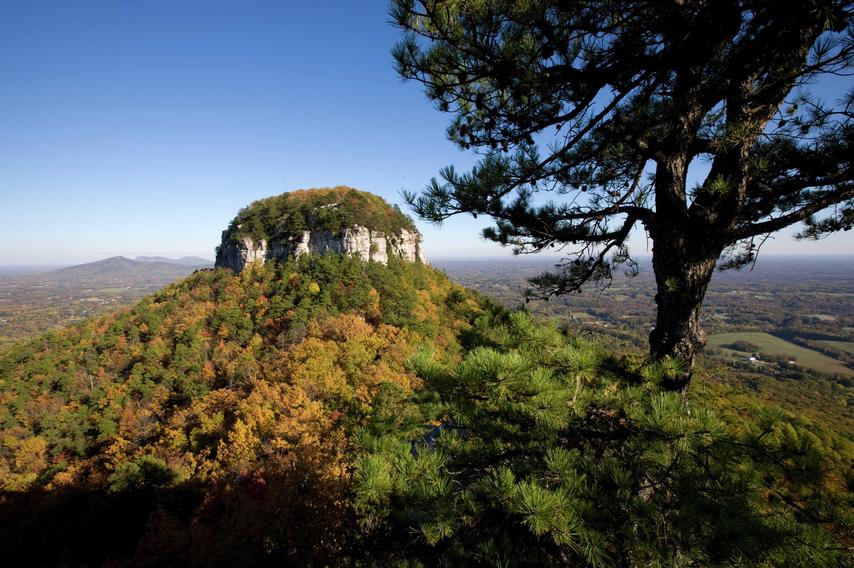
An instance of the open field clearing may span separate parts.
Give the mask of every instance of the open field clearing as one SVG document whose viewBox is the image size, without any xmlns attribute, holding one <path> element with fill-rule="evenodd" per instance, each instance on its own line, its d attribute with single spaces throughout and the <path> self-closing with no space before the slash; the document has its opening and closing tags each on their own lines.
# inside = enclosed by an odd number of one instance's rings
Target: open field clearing
<svg viewBox="0 0 854 568">
<path fill-rule="evenodd" d="M 829 347 L 843 351 L 849 353 L 854 354 L 854 342 L 848 341 L 832 341 L 829 340 L 820 342 Z"/>
<path fill-rule="evenodd" d="M 764 332 L 735 332 L 711 335 L 707 346 L 720 348 L 732 353 L 738 353 L 725 347 L 726 346 L 740 340 L 749 342 L 758 346 L 761 352 L 767 354 L 794 358 L 799 366 L 811 368 L 821 372 L 835 374 L 854 374 L 854 373 L 839 361 L 815 351 L 794 344 Z"/>
</svg>

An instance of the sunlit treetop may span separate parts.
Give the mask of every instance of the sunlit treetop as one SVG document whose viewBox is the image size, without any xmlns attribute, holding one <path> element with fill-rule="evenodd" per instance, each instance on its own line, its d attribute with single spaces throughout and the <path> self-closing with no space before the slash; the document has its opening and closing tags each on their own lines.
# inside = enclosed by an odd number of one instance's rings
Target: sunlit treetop
<svg viewBox="0 0 854 568">
<path fill-rule="evenodd" d="M 338 231 L 359 225 L 386 234 L 399 234 L 403 230 L 415 232 L 416 228 L 410 218 L 400 211 L 399 207 L 390 205 L 379 196 L 344 186 L 328 188 L 303 189 L 256 201 L 240 211 L 229 227 L 233 239 L 249 236 L 258 239 L 263 238 L 296 236 L 307 230 Z"/>
</svg>

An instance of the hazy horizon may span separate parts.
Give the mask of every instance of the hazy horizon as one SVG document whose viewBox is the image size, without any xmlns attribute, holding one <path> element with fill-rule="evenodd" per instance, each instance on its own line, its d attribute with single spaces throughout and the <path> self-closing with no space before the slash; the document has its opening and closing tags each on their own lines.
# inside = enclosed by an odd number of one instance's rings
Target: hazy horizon
<svg viewBox="0 0 854 568">
<path fill-rule="evenodd" d="M 185 254 L 169 255 L 155 252 L 143 254 L 119 254 L 79 261 L 66 261 L 27 263 L 6 263 L 0 262 L 0 269 L 31 268 L 60 268 L 103 261 L 111 258 L 122 257 L 133 260 L 139 257 L 161 257 L 171 260 L 177 260 L 184 257 L 196 257 L 214 263 L 214 255 L 195 254 L 189 253 Z M 429 262 L 446 262 L 450 261 L 461 262 L 493 261 L 497 259 L 525 261 L 556 261 L 568 256 L 552 253 L 540 253 L 517 255 L 509 254 L 453 255 L 439 255 L 426 257 Z M 843 260 L 854 261 L 854 253 L 841 253 L 816 255 L 791 253 L 760 253 L 759 258 L 759 263 L 764 259 L 785 259 L 823 261 L 836 261 Z M 647 260 L 651 259 L 651 253 L 634 255 L 638 260 Z"/>
</svg>

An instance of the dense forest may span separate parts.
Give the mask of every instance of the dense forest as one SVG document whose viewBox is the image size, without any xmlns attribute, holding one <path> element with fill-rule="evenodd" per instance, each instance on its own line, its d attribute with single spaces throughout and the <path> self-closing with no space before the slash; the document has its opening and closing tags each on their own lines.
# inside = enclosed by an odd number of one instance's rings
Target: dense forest
<svg viewBox="0 0 854 568">
<path fill-rule="evenodd" d="M 277 265 L 234 276 L 226 271 L 203 271 L 144 300 L 132 310 L 92 320 L 4 351 L 0 364 L 3 440 L 0 474 L 6 494 L 3 510 L 17 522 L 3 522 L 4 531 L 21 531 L 18 551 L 43 551 L 43 561 L 103 561 L 142 550 L 152 537 L 161 545 L 166 531 L 170 540 L 189 537 L 186 515 L 201 514 L 197 529 L 211 533 L 203 539 L 204 558 L 235 561 L 248 552 L 227 544 L 235 539 L 278 556 L 300 544 L 300 555 L 315 557 L 340 551 L 336 526 L 346 520 L 347 436 L 372 411 L 377 397 L 407 396 L 420 382 L 405 364 L 417 346 L 431 345 L 446 358 L 458 357 L 461 347 L 457 336 L 487 304 L 423 265 L 392 262 L 389 267 L 331 255 Z M 74 533 L 74 525 L 45 523 L 53 512 L 81 505 L 109 527 L 118 514 L 116 546 L 134 546 L 114 551 L 95 530 L 89 537 Z M 275 493 L 279 515 L 284 504 L 289 511 L 274 524 L 279 534 L 263 534 L 248 496 Z M 245 527 L 224 541 L 221 529 L 235 523 Z M 319 539 L 306 545 L 304 531 L 315 526 Z M 238 523 L 234 515 L 251 515 L 252 523 Z M 7 533 L 0 541 L 12 547 L 17 540 Z M 241 511 L 219 511 L 219 507 L 249 507 Z M 26 515 L 38 529 L 29 534 Z M 77 497 L 80 492 L 93 492 L 93 499 Z"/>
<path fill-rule="evenodd" d="M 518 312 L 509 312 L 424 265 L 390 260 L 388 266 L 337 255 L 306 255 L 297 262 L 269 263 L 236 275 L 224 270 L 203 270 L 147 298 L 133 308 L 50 333 L 0 352 L 0 481 L 0 551 L 8 564 L 214 565 L 430 565 L 459 563 L 621 566 L 664 564 L 841 565 L 850 560 L 852 452 L 850 441 L 748 398 L 728 396 L 724 386 L 704 382 L 687 398 L 660 390 L 661 381 L 679 369 L 665 363 L 651 365 Z"/>
</svg>

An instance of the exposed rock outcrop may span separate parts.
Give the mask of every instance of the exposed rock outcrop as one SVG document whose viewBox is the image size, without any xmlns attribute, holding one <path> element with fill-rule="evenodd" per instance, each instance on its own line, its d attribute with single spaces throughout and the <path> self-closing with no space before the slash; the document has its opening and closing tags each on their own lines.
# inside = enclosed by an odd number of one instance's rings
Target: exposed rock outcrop
<svg viewBox="0 0 854 568">
<path fill-rule="evenodd" d="M 416 231 L 402 229 L 390 234 L 386 232 L 359 225 L 332 230 L 318 228 L 299 231 L 290 230 L 285 219 L 279 224 L 273 234 L 262 237 L 246 235 L 239 216 L 223 234 L 221 245 L 217 248 L 216 266 L 228 268 L 240 273 L 246 267 L 255 263 L 263 263 L 269 260 L 283 260 L 309 253 L 336 253 L 357 256 L 363 259 L 387 264 L 389 257 L 395 257 L 408 262 L 426 262 L 421 250 L 421 235 Z M 333 203 L 323 207 L 335 207 Z"/>
</svg>

